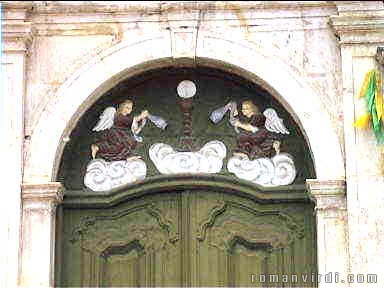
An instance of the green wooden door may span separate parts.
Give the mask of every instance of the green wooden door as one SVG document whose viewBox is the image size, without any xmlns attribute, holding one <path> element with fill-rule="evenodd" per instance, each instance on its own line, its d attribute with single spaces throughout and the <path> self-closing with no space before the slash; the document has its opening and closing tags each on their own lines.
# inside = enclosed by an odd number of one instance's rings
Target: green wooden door
<svg viewBox="0 0 384 288">
<path fill-rule="evenodd" d="M 315 287 L 316 283 L 303 283 L 301 274 L 311 276 L 316 270 L 315 238 L 312 205 L 301 196 L 302 191 L 283 191 L 278 192 L 252 191 L 250 187 L 222 185 L 218 182 L 197 182 L 188 184 L 182 181 L 177 186 L 163 185 L 157 191 L 154 185 L 147 189 L 143 187 L 136 191 L 124 191 L 108 196 L 108 200 L 103 196 L 87 199 L 77 196 L 68 200 L 61 210 L 58 229 L 56 277 L 57 286 L 80 286 L 84 287 L 115 286 L 200 286 L 305 287 Z"/>
</svg>

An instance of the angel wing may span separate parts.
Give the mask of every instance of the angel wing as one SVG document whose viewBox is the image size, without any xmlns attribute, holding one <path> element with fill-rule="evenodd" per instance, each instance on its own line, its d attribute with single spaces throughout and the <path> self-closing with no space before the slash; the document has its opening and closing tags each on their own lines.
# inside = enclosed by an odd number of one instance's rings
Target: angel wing
<svg viewBox="0 0 384 288">
<path fill-rule="evenodd" d="M 283 123 L 283 119 L 279 118 L 276 111 L 272 108 L 267 108 L 263 113 L 266 118 L 265 127 L 265 128 L 271 132 L 286 134 L 290 134 L 288 130 L 284 125 Z"/>
<path fill-rule="evenodd" d="M 93 127 L 92 131 L 100 131 L 104 130 L 109 129 L 113 126 L 114 122 L 114 118 L 116 113 L 116 109 L 113 107 L 107 107 L 100 116 L 100 118 L 98 122 L 94 128 Z"/>
</svg>

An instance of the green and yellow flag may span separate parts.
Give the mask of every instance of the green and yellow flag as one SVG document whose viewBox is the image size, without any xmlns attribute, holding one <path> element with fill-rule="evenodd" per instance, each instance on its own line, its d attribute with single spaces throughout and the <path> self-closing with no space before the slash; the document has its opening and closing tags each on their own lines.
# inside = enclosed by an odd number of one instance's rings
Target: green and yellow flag
<svg viewBox="0 0 384 288">
<path fill-rule="evenodd" d="M 382 87 L 382 76 L 380 71 L 376 70 L 371 70 L 366 74 L 364 82 L 361 89 L 359 97 L 364 97 L 367 105 L 367 112 L 363 115 L 355 122 L 355 126 L 359 128 L 367 128 L 370 122 L 377 140 L 380 144 L 384 144 L 384 114 Z"/>
</svg>

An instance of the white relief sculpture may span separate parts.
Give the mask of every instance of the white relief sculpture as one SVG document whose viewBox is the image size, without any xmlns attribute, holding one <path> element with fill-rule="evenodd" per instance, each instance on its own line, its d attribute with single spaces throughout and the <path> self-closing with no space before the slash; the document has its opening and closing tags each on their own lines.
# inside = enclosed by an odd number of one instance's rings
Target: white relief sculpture
<svg viewBox="0 0 384 288">
<path fill-rule="evenodd" d="M 296 171 L 293 159 L 291 155 L 287 153 L 280 153 L 282 154 L 277 154 L 271 158 L 258 158 L 253 160 L 249 160 L 248 156 L 235 155 L 230 158 L 227 165 L 228 171 L 236 175 L 238 178 L 250 181 L 256 184 L 267 187 L 271 187 L 291 184 L 294 180 L 296 176 Z"/>
<path fill-rule="evenodd" d="M 156 127 L 163 129 L 167 127 L 167 122 L 162 118 L 158 116 L 152 115 L 146 110 L 142 111 L 138 116 L 132 116 L 133 106 L 133 100 L 126 100 L 121 103 L 117 109 L 113 107 L 107 107 L 103 112 L 93 130 L 101 133 L 96 141 L 91 146 L 91 153 L 93 160 L 88 164 L 84 181 L 85 186 L 95 191 L 104 191 L 145 178 L 147 169 L 145 162 L 141 160 L 141 156 L 135 154 L 135 149 L 138 143 L 144 140 L 139 134 L 147 123 L 147 119 L 151 121 Z"/>
<path fill-rule="evenodd" d="M 84 182 L 85 186 L 86 186 L 94 191 L 107 191 L 125 184 L 135 182 L 135 181 L 144 179 L 146 176 L 147 169 L 146 165 L 144 161 L 138 158 L 132 158 L 127 160 L 117 161 L 108 162 L 102 159 L 94 159 L 88 164 L 86 174 L 84 178 Z"/>
<path fill-rule="evenodd" d="M 177 92 L 179 96 L 180 97 L 184 99 L 190 98 L 194 96 L 196 93 L 196 86 L 193 81 L 188 80 L 184 80 L 180 82 L 177 87 Z"/>
<path fill-rule="evenodd" d="M 215 140 L 207 143 L 197 152 L 180 152 L 176 151 L 169 145 L 162 143 L 157 143 L 152 145 L 149 150 L 149 155 L 156 167 L 158 171 L 162 174 L 196 173 L 218 173 L 221 171 L 223 164 L 223 160 L 226 156 L 226 147 L 222 142 Z"/>
<path fill-rule="evenodd" d="M 236 102 L 230 102 L 226 105 L 217 109 L 210 114 L 211 121 L 216 124 L 220 122 L 228 111 L 230 111 L 229 123 L 234 127 L 237 134 L 237 144 L 232 157 L 229 160 L 227 164 L 228 171 L 235 174 L 238 178 L 250 181 L 263 186 L 271 186 L 288 185 L 292 183 L 296 176 L 296 169 L 294 163 L 293 157 L 287 153 L 280 153 L 280 141 L 277 136 L 279 134 L 289 134 L 288 130 L 281 119 L 273 108 L 268 108 L 262 114 L 252 101 L 248 100 L 242 103 L 241 117 L 237 109 Z"/>
</svg>

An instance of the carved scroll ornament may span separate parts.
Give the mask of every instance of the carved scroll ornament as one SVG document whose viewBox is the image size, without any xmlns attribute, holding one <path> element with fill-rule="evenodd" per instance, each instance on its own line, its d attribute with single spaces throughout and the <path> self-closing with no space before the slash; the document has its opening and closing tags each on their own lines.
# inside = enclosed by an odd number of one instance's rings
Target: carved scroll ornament
<svg viewBox="0 0 384 288">
<path fill-rule="evenodd" d="M 135 242 L 139 243 L 145 251 L 155 251 L 163 247 L 169 243 L 175 243 L 179 238 L 176 228 L 173 222 L 165 217 L 160 210 L 156 208 L 154 204 L 150 204 L 139 207 L 135 207 L 112 215 L 106 215 L 83 218 L 79 225 L 72 231 L 72 243 L 76 243 L 81 239 L 82 248 L 99 255 L 111 247 L 123 246 Z M 132 221 L 128 220 L 132 217 Z"/>
<path fill-rule="evenodd" d="M 253 216 L 251 217 L 245 217 L 240 215 L 241 213 L 231 204 L 221 201 L 212 207 L 207 216 L 201 223 L 197 232 L 196 238 L 200 241 L 205 241 L 216 248 L 230 252 L 238 242 L 250 247 L 262 247 L 270 251 L 277 249 L 286 247 L 292 243 L 296 238 L 300 238 L 304 236 L 304 229 L 299 225 L 289 216 L 277 211 L 259 212 L 242 206 L 237 208 L 249 210 Z M 253 221 L 247 221 L 248 218 Z"/>
</svg>

